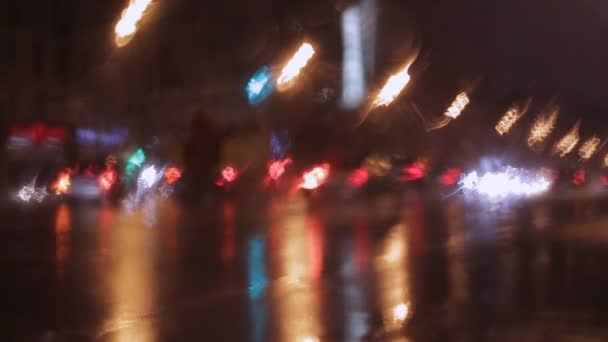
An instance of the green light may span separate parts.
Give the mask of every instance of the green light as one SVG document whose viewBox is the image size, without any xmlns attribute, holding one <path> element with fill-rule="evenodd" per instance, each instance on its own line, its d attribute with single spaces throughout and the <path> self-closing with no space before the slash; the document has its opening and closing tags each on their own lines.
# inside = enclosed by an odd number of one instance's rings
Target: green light
<svg viewBox="0 0 608 342">
<path fill-rule="evenodd" d="M 140 147 L 137 151 L 130 156 L 127 162 L 127 165 L 132 165 L 138 168 L 142 167 L 146 160 L 146 157 L 144 151 Z"/>
</svg>

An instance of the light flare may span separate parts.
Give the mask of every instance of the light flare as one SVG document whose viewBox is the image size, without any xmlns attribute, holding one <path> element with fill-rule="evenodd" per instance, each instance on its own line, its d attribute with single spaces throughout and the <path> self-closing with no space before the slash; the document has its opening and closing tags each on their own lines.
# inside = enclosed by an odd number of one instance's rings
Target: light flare
<svg viewBox="0 0 608 342">
<path fill-rule="evenodd" d="M 586 161 L 590 159 L 596 153 L 601 142 L 601 140 L 595 136 L 593 136 L 584 142 L 580 148 L 578 152 L 581 161 Z"/>
<path fill-rule="evenodd" d="M 407 304 L 403 303 L 396 305 L 393 311 L 393 319 L 396 321 L 401 322 L 406 320 L 408 316 L 409 312 L 409 308 L 408 308 Z"/>
<path fill-rule="evenodd" d="M 586 181 L 586 173 L 584 170 L 580 169 L 575 172 L 572 177 L 572 183 L 577 186 L 579 186 L 583 185 Z"/>
<path fill-rule="evenodd" d="M 153 164 L 144 168 L 141 173 L 138 180 L 138 184 L 142 186 L 144 189 L 148 189 L 154 186 L 163 176 L 165 170 L 158 170 Z"/>
<path fill-rule="evenodd" d="M 579 120 L 568 133 L 558 141 L 554 147 L 553 152 L 555 154 L 559 154 L 560 157 L 564 157 L 573 151 L 576 146 L 580 140 L 579 132 L 580 124 Z"/>
<path fill-rule="evenodd" d="M 99 188 L 105 192 L 108 192 L 116 182 L 117 178 L 117 174 L 116 170 L 112 167 L 108 167 L 99 175 L 98 180 L 98 184 Z"/>
<path fill-rule="evenodd" d="M 411 63 L 405 67 L 401 70 L 390 77 L 389 78 L 382 89 L 378 93 L 373 103 L 373 107 L 386 106 L 390 105 L 402 92 L 411 80 L 411 76 L 409 74 L 409 68 L 411 65 Z"/>
<path fill-rule="evenodd" d="M 370 172 L 365 168 L 358 168 L 351 172 L 348 178 L 347 184 L 352 188 L 360 188 L 366 184 L 368 183 L 370 176 Z"/>
<path fill-rule="evenodd" d="M 216 185 L 221 186 L 226 186 L 234 182 L 239 176 L 239 172 L 235 167 L 231 166 L 226 166 L 221 172 L 221 177 L 217 182 L 216 180 Z"/>
<path fill-rule="evenodd" d="M 549 113 L 541 113 L 536 119 L 530 131 L 528 138 L 528 146 L 532 147 L 537 144 L 544 142 L 548 136 L 552 133 L 555 128 L 559 111 L 558 107 Z"/>
<path fill-rule="evenodd" d="M 301 189 L 312 190 L 316 189 L 323 185 L 327 180 L 329 176 L 330 172 L 330 166 L 328 163 L 324 163 L 324 164 L 314 167 L 303 173 L 299 186 Z"/>
<path fill-rule="evenodd" d="M 265 66 L 260 69 L 250 78 L 248 82 L 245 90 L 248 100 L 249 104 L 254 105 L 260 104 L 262 102 L 274 91 L 274 83 L 272 80 L 273 76 L 272 73 L 268 67 Z"/>
<path fill-rule="evenodd" d="M 281 160 L 276 160 L 269 163 L 268 168 L 268 175 L 271 179 L 276 181 L 280 178 L 282 177 L 285 172 L 286 167 L 292 163 L 292 159 L 290 158 L 286 158 Z"/>
<path fill-rule="evenodd" d="M 527 100 L 524 105 L 515 105 L 510 108 L 502 117 L 496 125 L 495 128 L 499 135 L 503 135 L 507 134 L 518 121 L 522 117 L 526 114 L 528 110 L 532 100 Z"/>
<path fill-rule="evenodd" d="M 464 176 L 459 183 L 464 191 L 471 192 L 492 199 L 500 199 L 511 196 L 522 197 L 529 197 L 539 195 L 547 191 L 551 188 L 553 181 L 543 172 L 533 172 L 526 170 L 509 167 L 505 171 L 495 172 L 487 172 L 480 176 L 475 170 Z"/>
<path fill-rule="evenodd" d="M 30 183 L 23 186 L 16 194 L 16 196 L 20 201 L 28 203 L 33 200 L 34 201 L 40 203 L 49 195 L 45 186 L 36 188 L 36 177 Z"/>
<path fill-rule="evenodd" d="M 412 164 L 404 167 L 403 171 L 404 175 L 400 179 L 403 181 L 414 181 L 419 180 L 425 177 L 427 169 L 428 164 L 426 160 L 418 160 Z"/>
<path fill-rule="evenodd" d="M 125 46 L 134 36 L 137 30 L 137 26 L 139 22 L 152 2 L 152 0 L 131 0 L 127 8 L 122 13 L 122 15 L 115 27 L 115 41 L 117 46 L 120 47 Z"/>
<path fill-rule="evenodd" d="M 378 177 L 382 177 L 389 173 L 393 166 L 392 165 L 390 158 L 382 155 L 377 154 L 373 154 L 366 158 L 364 164 L 366 169 L 370 171 L 371 174 Z"/>
<path fill-rule="evenodd" d="M 448 108 L 444 114 L 444 115 L 453 119 L 457 119 L 468 105 L 470 101 L 469 97 L 466 92 L 460 92 L 456 97 L 452 104 Z"/>
<path fill-rule="evenodd" d="M 70 169 L 66 169 L 59 172 L 55 181 L 50 186 L 51 190 L 57 195 L 64 195 L 69 193 L 71 189 L 71 175 L 72 171 Z"/>
<path fill-rule="evenodd" d="M 277 80 L 277 84 L 280 90 L 285 90 L 288 86 L 300 73 L 302 69 L 306 66 L 309 61 L 314 55 L 315 51 L 311 44 L 307 43 L 303 43 L 294 55 L 284 67 L 281 72 L 281 73 Z"/>
<path fill-rule="evenodd" d="M 165 171 L 164 176 L 166 186 L 167 185 L 171 185 L 177 182 L 182 176 L 182 170 L 176 167 L 170 167 Z"/>
<path fill-rule="evenodd" d="M 456 184 L 460 178 L 462 174 L 462 170 L 459 168 L 451 168 L 447 170 L 440 176 L 440 183 L 444 186 L 452 186 Z"/>
</svg>

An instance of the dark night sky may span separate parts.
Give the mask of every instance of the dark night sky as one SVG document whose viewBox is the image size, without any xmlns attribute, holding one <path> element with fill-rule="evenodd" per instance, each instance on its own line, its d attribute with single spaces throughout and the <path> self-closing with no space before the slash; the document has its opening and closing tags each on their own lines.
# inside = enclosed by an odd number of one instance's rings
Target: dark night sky
<svg viewBox="0 0 608 342">
<path fill-rule="evenodd" d="M 376 77 L 371 84 L 379 83 L 400 64 L 414 42 L 422 48 L 419 61 L 427 67 L 414 77 L 411 92 L 423 102 L 436 103 L 437 108 L 442 107 L 463 84 L 481 76 L 480 100 L 493 103 L 499 108 L 531 94 L 542 102 L 556 95 L 570 118 L 580 117 L 597 127 L 607 106 L 604 100 L 604 81 L 608 79 L 608 69 L 604 66 L 608 56 L 608 48 L 603 41 L 608 29 L 608 5 L 599 0 L 563 0 L 541 1 L 514 0 L 498 2 L 483 0 L 378 0 L 379 8 Z M 216 1 L 184 0 L 158 0 L 133 41 L 121 50 L 112 46 L 112 27 L 126 1 L 117 0 L 65 2 L 62 10 L 73 16 L 76 8 L 82 17 L 75 31 L 95 27 L 89 37 L 100 40 L 98 45 L 92 44 L 88 72 L 92 86 L 81 88 L 85 92 L 124 96 L 132 111 L 139 111 L 155 90 L 189 93 L 195 106 L 215 106 L 225 113 L 247 110 L 242 97 L 242 84 L 258 66 L 280 60 L 306 36 L 320 45 L 319 77 L 333 79 L 333 85 L 340 86 L 340 30 L 338 10 L 347 0 L 238 0 Z M 501 113 L 488 113 L 489 120 L 495 120 Z"/>
</svg>

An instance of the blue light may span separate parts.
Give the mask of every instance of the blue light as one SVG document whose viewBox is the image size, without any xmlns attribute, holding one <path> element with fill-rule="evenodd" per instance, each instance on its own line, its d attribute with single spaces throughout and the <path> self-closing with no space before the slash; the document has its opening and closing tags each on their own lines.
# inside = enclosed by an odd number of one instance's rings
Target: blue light
<svg viewBox="0 0 608 342">
<path fill-rule="evenodd" d="M 266 249 L 266 244 L 263 238 L 258 236 L 254 236 L 248 242 L 248 262 L 249 296 L 253 299 L 259 298 L 265 291 L 268 280 L 266 273 L 265 257 Z"/>
<path fill-rule="evenodd" d="M 271 155 L 274 160 L 282 159 L 286 156 L 288 152 L 291 147 L 291 139 L 287 130 L 277 132 L 275 131 L 271 132 L 270 141 L 270 149 Z"/>
<path fill-rule="evenodd" d="M 104 132 L 99 135 L 99 138 L 102 144 L 106 146 L 118 146 L 123 144 L 126 142 L 128 135 L 128 131 L 124 129 L 118 129 L 108 132 Z"/>
<path fill-rule="evenodd" d="M 76 137 L 78 144 L 83 145 L 95 145 L 97 140 L 97 134 L 93 129 L 83 128 L 80 128 L 76 129 Z"/>
<path fill-rule="evenodd" d="M 274 90 L 275 85 L 272 79 L 272 74 L 268 67 L 264 66 L 257 71 L 249 80 L 245 90 L 247 95 L 248 101 L 251 105 L 256 105 L 264 101 Z"/>
</svg>

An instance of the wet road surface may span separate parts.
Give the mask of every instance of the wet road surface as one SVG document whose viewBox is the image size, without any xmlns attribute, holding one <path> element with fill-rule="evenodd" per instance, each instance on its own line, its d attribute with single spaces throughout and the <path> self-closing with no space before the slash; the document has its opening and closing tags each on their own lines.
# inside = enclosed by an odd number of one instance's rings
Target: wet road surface
<svg viewBox="0 0 608 342">
<path fill-rule="evenodd" d="M 295 341 L 308 342 L 339 341 L 608 341 L 608 277 L 604 269 L 608 254 L 608 222 L 602 215 L 603 202 L 564 201 L 556 203 L 537 203 L 510 208 L 473 205 L 456 196 L 443 201 L 429 200 L 415 192 L 402 196 L 379 196 L 365 200 L 317 203 L 303 197 L 266 199 L 207 199 L 196 205 L 185 206 L 171 200 L 147 203 L 134 214 L 106 205 L 63 204 L 41 208 L 2 208 L 0 234 L 0 297 L 3 306 L 0 333 L 8 341 L 108 341 L 117 342 L 188 341 Z"/>
</svg>

